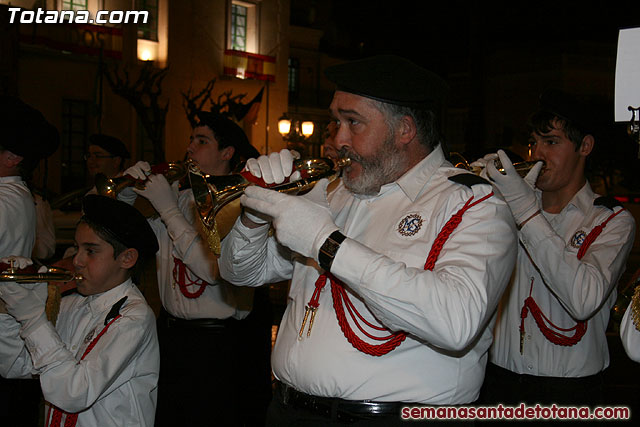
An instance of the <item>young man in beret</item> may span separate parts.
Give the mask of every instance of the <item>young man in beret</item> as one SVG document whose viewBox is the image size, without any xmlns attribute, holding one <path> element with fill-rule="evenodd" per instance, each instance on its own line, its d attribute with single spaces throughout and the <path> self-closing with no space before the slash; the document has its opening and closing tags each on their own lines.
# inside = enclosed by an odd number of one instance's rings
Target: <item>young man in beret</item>
<svg viewBox="0 0 640 427">
<path fill-rule="evenodd" d="M 494 195 L 488 182 L 454 167 L 444 158 L 435 115 L 441 105 L 445 84 L 439 77 L 407 60 L 394 56 L 379 56 L 328 68 L 324 74 L 338 86 L 329 109 L 336 125 L 333 144 L 341 157 L 351 158 L 351 165 L 344 168 L 340 185 L 326 198 L 326 180 L 320 181 L 308 195 L 296 197 L 257 187 L 248 187 L 242 199 L 245 211 L 221 246 L 220 274 L 234 284 L 254 285 L 292 278 L 288 306 L 278 332 L 272 363 L 278 386 L 268 414 L 269 425 L 331 425 L 348 422 L 357 425 L 403 425 L 402 407 L 416 405 L 455 405 L 475 402 L 479 392 L 491 338 L 490 319 L 510 275 L 515 257 L 515 229 L 506 204 Z M 258 161 L 262 175 L 288 176 L 292 165 L 281 156 L 273 161 Z M 275 236 L 270 237 L 266 218 L 275 226 Z"/>
<path fill-rule="evenodd" d="M 148 175 L 151 166 L 145 162 L 139 162 L 124 172 L 136 178 L 147 180 L 145 190 L 133 190 L 138 194 L 149 200 L 160 215 L 149 221 L 161 245 L 157 258 L 158 285 L 163 308 L 158 323 L 163 368 L 161 372 L 157 424 L 170 426 L 179 425 L 208 425 L 215 421 L 227 426 L 241 424 L 240 416 L 256 408 L 242 408 L 243 404 L 259 406 L 259 402 L 248 402 L 247 390 L 263 378 L 242 379 L 240 374 L 261 362 L 253 360 L 251 366 L 243 365 L 239 351 L 243 338 L 241 326 L 251 309 L 252 293 L 245 288 L 238 288 L 220 279 L 217 266 L 217 257 L 209 247 L 195 208 L 193 193 L 189 188 L 177 191 L 177 185 L 172 187 L 163 175 Z M 236 170 L 243 159 L 259 156 L 257 150 L 251 145 L 242 129 L 235 123 L 221 115 L 208 112 L 199 112 L 187 150 L 187 157 L 197 165 L 203 173 L 211 175 L 227 175 Z M 265 370 L 264 383 L 269 387 L 269 372 Z"/>
<path fill-rule="evenodd" d="M 495 336 L 483 391 L 483 400 L 489 403 L 545 403 L 593 405 L 603 403 L 603 385 L 602 372 L 609 365 L 609 353 L 605 334 L 611 309 L 616 299 L 615 288 L 633 243 L 635 225 L 633 217 L 615 199 L 602 197 L 592 191 L 584 173 L 587 160 L 596 143 L 594 128 L 598 120 L 589 104 L 575 96 L 558 90 L 549 90 L 541 96 L 539 110 L 531 116 L 529 123 L 531 159 L 540 161 L 524 179 L 517 174 L 503 151 L 497 151 L 507 175 L 500 174 L 491 161 L 487 166 L 487 174 L 508 204 L 519 231 L 518 258 L 510 288 L 502 300 L 495 329 Z"/>
<path fill-rule="evenodd" d="M 41 159 L 53 153 L 59 145 L 59 137 L 56 128 L 48 123 L 42 114 L 16 97 L 8 96 L 0 96 L 0 128 L 2 132 L 0 139 L 0 258 L 15 254 L 30 258 L 36 239 L 36 211 L 34 200 L 26 182 L 28 176 Z M 22 424 L 37 423 L 37 410 L 39 391 L 38 382 L 31 380 L 6 380 L 0 377 L 0 413 L 6 414 L 5 421 L 9 424 L 18 426 Z M 14 413 L 30 414 L 19 419 L 13 418 Z M 5 312 L 4 303 L 0 302 L 0 314 Z"/>
<path fill-rule="evenodd" d="M 0 331 L 2 341 L 8 345 L 0 346 L 0 368 L 3 376 L 12 377 L 38 376 L 46 403 L 45 426 L 75 426 L 118 427 L 127 425 L 154 426 L 159 365 L 159 352 L 154 315 L 132 278 L 138 265 L 156 253 L 158 244 L 154 234 L 144 217 L 134 208 L 125 203 L 102 196 L 88 195 L 83 202 L 83 215 L 76 229 L 75 239 L 78 251 L 74 258 L 75 271 L 84 278 L 77 280 L 77 292 L 62 298 L 55 328 L 45 315 L 47 283 L 28 285 L 7 282 L 1 286 L 0 297 L 6 302 L 8 314 L 0 314 Z M 21 267 L 31 262 L 24 257 L 15 257 Z"/>
</svg>

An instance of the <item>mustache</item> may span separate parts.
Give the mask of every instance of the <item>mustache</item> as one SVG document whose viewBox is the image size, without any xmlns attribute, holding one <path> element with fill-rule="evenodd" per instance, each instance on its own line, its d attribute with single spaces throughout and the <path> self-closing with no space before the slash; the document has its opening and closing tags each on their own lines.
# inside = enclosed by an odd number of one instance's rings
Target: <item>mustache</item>
<svg viewBox="0 0 640 427">
<path fill-rule="evenodd" d="M 345 159 L 343 158 L 348 158 L 353 162 L 363 163 L 363 158 L 359 155 L 347 147 L 342 147 L 338 152 L 338 158 Z"/>
</svg>

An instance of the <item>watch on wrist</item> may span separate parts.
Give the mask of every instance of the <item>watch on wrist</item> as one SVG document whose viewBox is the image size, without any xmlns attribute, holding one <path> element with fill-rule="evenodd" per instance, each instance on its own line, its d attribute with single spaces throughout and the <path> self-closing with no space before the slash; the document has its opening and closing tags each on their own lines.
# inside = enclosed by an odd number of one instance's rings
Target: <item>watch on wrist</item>
<svg viewBox="0 0 640 427">
<path fill-rule="evenodd" d="M 318 254 L 318 259 L 320 267 L 326 271 L 330 271 L 332 263 L 334 259 L 335 255 L 340 247 L 340 245 L 347 237 L 338 230 L 336 230 L 327 238 L 321 247 Z"/>
</svg>

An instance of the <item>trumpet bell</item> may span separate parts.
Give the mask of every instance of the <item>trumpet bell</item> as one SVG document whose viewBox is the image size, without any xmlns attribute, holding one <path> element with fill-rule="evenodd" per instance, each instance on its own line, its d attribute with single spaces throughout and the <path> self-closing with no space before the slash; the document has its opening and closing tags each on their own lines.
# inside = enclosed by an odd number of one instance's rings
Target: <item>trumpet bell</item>
<svg viewBox="0 0 640 427">
<path fill-rule="evenodd" d="M 226 235 L 241 212 L 241 208 L 237 200 L 248 186 L 257 185 L 288 194 L 296 194 L 307 191 L 313 187 L 320 179 L 327 178 L 332 180 L 340 174 L 338 168 L 343 167 L 349 164 L 349 159 L 340 159 L 335 162 L 328 158 L 296 160 L 293 166 L 301 175 L 301 180 L 274 185 L 267 185 L 260 179 L 253 176 L 247 171 L 236 174 L 221 176 L 213 176 L 202 173 L 193 163 L 189 168 L 189 179 L 195 202 L 196 209 L 203 225 L 208 245 L 215 254 L 220 254 L 220 242 Z"/>
<path fill-rule="evenodd" d="M 134 186 L 139 189 L 145 189 L 145 180 L 140 180 L 127 175 L 121 177 L 109 178 L 105 175 L 100 173 L 95 175 L 95 185 L 98 194 L 114 198 L 121 192 L 124 188 Z M 187 161 L 185 162 L 171 162 L 158 164 L 151 167 L 150 174 L 160 174 L 164 175 L 167 181 L 171 183 L 186 176 L 191 162 Z"/>
<path fill-rule="evenodd" d="M 273 185 L 267 185 L 260 179 L 255 177 L 246 171 L 241 173 L 222 176 L 214 176 L 201 173 L 195 166 L 190 168 L 189 177 L 197 211 L 205 227 L 210 228 L 214 226 L 216 214 L 227 204 L 241 196 L 246 188 L 251 185 L 257 185 L 288 194 L 295 194 L 309 190 L 321 179 L 325 178 L 334 179 L 338 173 L 335 166 L 341 166 L 328 158 L 320 158 L 316 159 L 301 159 L 294 161 L 294 168 L 301 173 L 301 180 Z"/>
</svg>

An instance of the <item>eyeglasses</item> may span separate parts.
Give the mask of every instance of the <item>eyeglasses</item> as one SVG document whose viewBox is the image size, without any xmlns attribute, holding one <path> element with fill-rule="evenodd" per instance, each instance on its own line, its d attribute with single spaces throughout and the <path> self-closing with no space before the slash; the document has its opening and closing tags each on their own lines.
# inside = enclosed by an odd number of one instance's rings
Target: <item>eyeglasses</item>
<svg viewBox="0 0 640 427">
<path fill-rule="evenodd" d="M 107 155 L 95 153 L 87 153 L 83 155 L 84 160 L 87 160 L 91 158 L 101 159 L 110 158 L 114 158 L 118 156 L 112 155 Z"/>
</svg>

